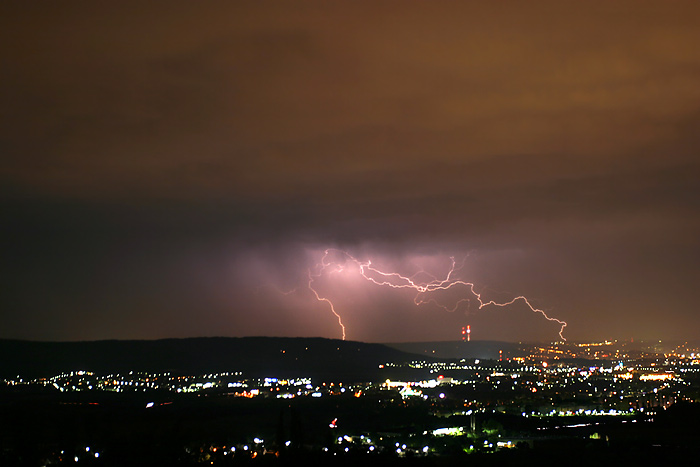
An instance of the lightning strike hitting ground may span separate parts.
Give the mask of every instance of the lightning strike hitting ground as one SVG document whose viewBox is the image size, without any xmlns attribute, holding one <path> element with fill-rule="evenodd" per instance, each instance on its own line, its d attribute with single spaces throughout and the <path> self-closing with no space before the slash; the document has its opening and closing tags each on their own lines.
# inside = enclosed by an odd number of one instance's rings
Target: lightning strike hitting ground
<svg viewBox="0 0 700 467">
<path fill-rule="evenodd" d="M 563 335 L 564 328 L 568 325 L 564 321 L 548 316 L 544 311 L 533 306 L 525 296 L 518 296 L 509 301 L 500 303 L 493 300 L 486 301 L 482 299 L 482 294 L 474 290 L 474 283 L 452 278 L 453 274 L 461 268 L 463 263 L 458 268 L 455 259 L 451 258 L 451 267 L 443 280 L 430 275 L 434 279 L 427 282 L 421 282 L 416 279 L 420 274 L 429 275 L 423 271 L 410 276 L 405 276 L 395 272 L 385 272 L 372 267 L 371 260 L 361 261 L 344 251 L 335 249 L 326 249 L 320 261 L 313 269 L 308 271 L 308 287 L 314 295 L 317 300 L 328 304 L 332 313 L 337 319 L 342 332 L 342 340 L 346 339 L 346 329 L 341 317 L 335 308 L 333 303 L 329 298 L 321 296 L 314 286 L 314 282 L 326 274 L 336 274 L 346 269 L 345 263 L 350 262 L 356 266 L 361 276 L 366 280 L 376 285 L 398 289 L 411 289 L 417 291 L 413 302 L 417 305 L 433 304 L 449 312 L 454 312 L 465 302 L 470 303 L 471 299 L 467 297 L 457 300 L 452 308 L 439 303 L 435 298 L 428 298 L 424 296 L 433 292 L 444 291 L 461 286 L 466 288 L 479 304 L 478 309 L 490 306 L 505 307 L 513 304 L 518 301 L 522 301 L 532 312 L 541 314 L 548 321 L 555 322 L 560 325 L 559 336 L 562 340 L 567 340 Z M 342 261 L 331 259 L 332 255 L 340 256 Z"/>
</svg>

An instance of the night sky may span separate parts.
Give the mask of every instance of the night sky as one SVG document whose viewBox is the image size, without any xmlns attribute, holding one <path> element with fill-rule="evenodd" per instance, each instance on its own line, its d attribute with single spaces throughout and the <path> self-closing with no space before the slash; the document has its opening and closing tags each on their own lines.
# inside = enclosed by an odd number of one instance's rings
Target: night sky
<svg viewBox="0 0 700 467">
<path fill-rule="evenodd" d="M 0 9 L 0 187 L 1 193 L 0 338 L 41 340 L 145 339 L 204 336 L 319 336 L 340 339 L 342 330 L 325 297 L 333 303 L 350 339 L 371 342 L 458 340 L 463 326 L 471 325 L 472 339 L 557 340 L 560 326 L 518 300 L 508 307 L 479 307 L 478 297 L 503 303 L 524 295 L 534 307 L 567 324 L 562 334 L 569 340 L 631 339 L 698 339 L 700 315 L 700 2 L 623 1 L 397 2 L 2 2 Z M 360 263 L 425 282 L 447 279 L 453 256 L 457 269 L 448 280 L 469 282 L 432 295 L 374 284 L 361 276 Z"/>
</svg>

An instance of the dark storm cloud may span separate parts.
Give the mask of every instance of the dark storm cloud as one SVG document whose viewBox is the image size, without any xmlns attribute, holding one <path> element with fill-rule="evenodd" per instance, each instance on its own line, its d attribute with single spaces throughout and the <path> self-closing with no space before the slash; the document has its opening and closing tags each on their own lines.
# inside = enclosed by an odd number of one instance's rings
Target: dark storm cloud
<svg viewBox="0 0 700 467">
<path fill-rule="evenodd" d="M 7 54 L 13 61 L 5 88 L 6 152 L 17 157 L 8 174 L 27 184 L 65 192 L 103 192 L 117 196 L 220 196 L 281 191 L 283 197 L 329 173 L 345 180 L 401 166 L 424 171 L 427 160 L 439 168 L 441 164 L 501 154 L 576 154 L 587 159 L 632 150 L 669 136 L 669 127 L 697 108 L 697 57 L 692 45 L 697 34 L 688 15 L 647 5 L 637 8 L 634 15 L 623 9 L 568 12 L 549 4 L 533 9 L 520 6 L 493 10 L 472 6 L 460 10 L 390 5 L 300 10 L 290 6 L 273 9 L 181 7 L 140 9 L 57 8 L 40 16 L 31 11 L 15 15 L 5 31 Z"/>
<path fill-rule="evenodd" d="M 21 3 L 0 6 L 0 50 L 5 59 L 0 90 L 0 140 L 5 249 L 2 275 L 9 287 L 3 298 L 7 337 L 68 338 L 273 333 L 336 335 L 335 322 L 317 323 L 319 306 L 310 307 L 307 295 L 252 294 L 266 280 L 285 290 L 300 286 L 324 247 L 341 246 L 403 264 L 401 258 L 474 252 L 475 277 L 519 293 L 531 291 L 558 308 L 581 338 L 609 333 L 650 333 L 656 309 L 668 305 L 675 320 L 697 320 L 693 298 L 698 250 L 700 187 L 698 120 L 700 113 L 700 33 L 695 2 L 604 2 L 582 5 L 561 2 L 451 3 L 400 2 L 251 4 L 169 2 L 165 5 L 68 3 L 29 8 Z M 356 320 L 357 338 L 379 339 L 402 307 L 371 296 L 385 310 Z M 673 291 L 672 296 L 652 293 L 651 282 Z M 666 336 L 681 336 L 683 330 L 667 325 Z M 434 325 L 431 336 L 453 336 Z M 35 320 L 44 330 L 29 329 Z M 405 340 L 396 333 L 386 340 Z"/>
</svg>

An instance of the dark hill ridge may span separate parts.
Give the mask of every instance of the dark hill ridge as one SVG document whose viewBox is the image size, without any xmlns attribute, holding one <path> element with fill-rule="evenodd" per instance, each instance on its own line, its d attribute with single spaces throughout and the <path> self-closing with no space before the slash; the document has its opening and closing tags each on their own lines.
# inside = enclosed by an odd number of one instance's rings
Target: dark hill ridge
<svg viewBox="0 0 700 467">
<path fill-rule="evenodd" d="M 499 341 L 473 341 L 469 342 L 461 341 L 439 341 L 435 342 L 420 342 L 390 343 L 386 345 L 394 349 L 410 353 L 419 355 L 423 358 L 430 357 L 442 359 L 467 359 L 471 358 L 488 359 L 497 359 L 500 357 L 506 357 L 525 356 L 521 344 Z"/>
<path fill-rule="evenodd" d="M 84 370 L 101 374 L 134 371 L 167 372 L 195 375 L 204 373 L 242 371 L 248 377 L 275 376 L 283 377 L 298 376 L 342 380 L 357 379 L 361 380 L 378 378 L 378 367 L 381 363 L 410 361 L 420 357 L 384 345 L 319 338 L 245 337 L 241 338 L 210 337 L 198 338 L 151 340 L 116 340 L 69 342 L 43 342 L 12 340 L 0 340 L 0 377 L 5 378 L 20 376 L 24 378 L 48 377 L 68 371 Z"/>
</svg>

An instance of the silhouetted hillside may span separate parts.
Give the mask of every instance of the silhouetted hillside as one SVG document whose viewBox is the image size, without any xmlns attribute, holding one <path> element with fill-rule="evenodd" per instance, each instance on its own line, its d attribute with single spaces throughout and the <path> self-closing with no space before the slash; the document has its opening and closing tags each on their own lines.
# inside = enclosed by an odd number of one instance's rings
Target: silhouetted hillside
<svg viewBox="0 0 700 467">
<path fill-rule="evenodd" d="M 502 350 L 502 357 L 511 357 L 524 355 L 520 344 L 497 341 L 473 341 L 469 342 L 459 341 L 440 341 L 436 342 L 419 342 L 397 343 L 390 343 L 386 345 L 394 349 L 427 357 L 446 359 L 478 358 L 485 359 L 498 359 Z"/>
<path fill-rule="evenodd" d="M 133 371 L 170 372 L 184 374 L 200 374 L 208 372 L 243 371 L 248 377 L 263 376 L 307 376 L 319 378 L 348 379 L 368 379 L 376 376 L 378 365 L 388 361 L 399 362 L 414 360 L 416 356 L 383 345 L 318 338 L 285 338 L 263 337 L 227 338 L 208 338 L 169 339 L 146 341 L 123 341 L 115 340 L 80 342 L 41 342 L 10 340 L 0 340 L 0 377 L 14 377 L 18 375 L 27 378 L 52 376 L 67 371 L 82 370 L 103 373 Z"/>
</svg>

